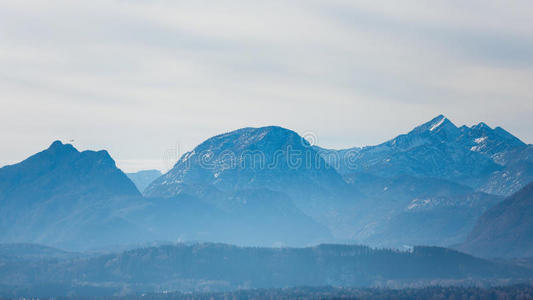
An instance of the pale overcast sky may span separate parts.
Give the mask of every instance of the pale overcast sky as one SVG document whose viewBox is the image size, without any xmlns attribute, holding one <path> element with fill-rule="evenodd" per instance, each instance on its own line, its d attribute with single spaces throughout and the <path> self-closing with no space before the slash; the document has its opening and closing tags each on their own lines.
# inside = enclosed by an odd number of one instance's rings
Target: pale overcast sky
<svg viewBox="0 0 533 300">
<path fill-rule="evenodd" d="M 212 135 L 247 126 L 279 125 L 302 133 L 315 132 L 322 147 L 340 148 L 380 143 L 442 113 L 458 125 L 485 122 L 492 126 L 501 126 L 528 143 L 533 143 L 533 1 L 448 0 L 414 1 L 273 0 L 109 1 L 20 1 L 0 0 L 0 165 L 19 161 L 46 147 L 54 140 L 72 141 L 80 149 L 107 149 L 124 171 L 170 167 L 164 158 L 177 143 L 184 152 Z"/>
</svg>

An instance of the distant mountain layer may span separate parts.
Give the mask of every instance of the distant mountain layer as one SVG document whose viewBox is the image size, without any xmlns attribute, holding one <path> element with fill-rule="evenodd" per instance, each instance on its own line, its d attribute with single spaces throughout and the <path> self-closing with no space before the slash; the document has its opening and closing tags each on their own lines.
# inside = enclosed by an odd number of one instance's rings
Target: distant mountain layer
<svg viewBox="0 0 533 300">
<path fill-rule="evenodd" d="M 486 257 L 533 257 L 533 181 L 521 190 L 490 209 L 480 218 L 465 243 L 457 248 Z"/>
<path fill-rule="evenodd" d="M 362 246 L 332 245 L 323 245 L 307 248 L 273 248 L 239 247 L 222 244 L 201 243 L 203 244 L 165 246 L 136 249 L 121 253 L 67 260 L 43 260 L 29 264 L 25 261 L 0 258 L 3 263 L 0 272 L 0 295 L 15 294 L 21 290 L 32 296 L 92 295 L 128 294 L 169 291 L 214 291 L 250 288 L 279 288 L 301 286 L 327 286 L 364 287 L 395 283 L 399 285 L 417 282 L 436 282 L 448 280 L 459 280 L 516 279 L 532 277 L 532 271 L 524 268 L 500 264 L 477 258 L 448 249 L 435 247 L 417 247 L 407 252 L 374 249 Z"/>
<path fill-rule="evenodd" d="M 143 170 L 133 173 L 126 173 L 126 174 L 131 181 L 135 184 L 138 190 L 142 193 L 147 186 L 151 183 L 157 178 L 161 176 L 163 174 L 158 170 Z"/>
</svg>

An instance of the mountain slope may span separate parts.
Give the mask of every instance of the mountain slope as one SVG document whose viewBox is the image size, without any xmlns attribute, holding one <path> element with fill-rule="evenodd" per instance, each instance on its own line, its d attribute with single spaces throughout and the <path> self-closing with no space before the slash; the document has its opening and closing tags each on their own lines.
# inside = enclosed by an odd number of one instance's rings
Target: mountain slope
<svg viewBox="0 0 533 300">
<path fill-rule="evenodd" d="M 509 197 L 499 204 L 487 211 L 479 220 L 465 242 L 457 248 L 486 257 L 528 257 L 533 256 L 533 181 L 518 192 Z"/>
<path fill-rule="evenodd" d="M 501 201 L 501 197 L 478 192 L 469 187 L 445 180 L 432 178 L 418 178 L 404 175 L 392 178 L 386 178 L 360 173 L 346 176 L 346 180 L 357 187 L 365 196 L 360 205 L 360 213 L 354 216 L 358 221 L 359 230 L 353 238 L 359 242 L 382 247 L 400 247 L 404 245 L 430 245 L 445 246 L 458 243 L 464 240 L 474 225 L 478 217 L 489 208 Z"/>
<path fill-rule="evenodd" d="M 529 183 L 533 181 L 533 145 L 529 145 L 525 148 L 520 147 L 500 155 L 497 159 L 501 161 L 505 166 L 502 170 L 492 173 L 478 190 L 493 194 L 510 195 L 519 190 Z"/>
</svg>

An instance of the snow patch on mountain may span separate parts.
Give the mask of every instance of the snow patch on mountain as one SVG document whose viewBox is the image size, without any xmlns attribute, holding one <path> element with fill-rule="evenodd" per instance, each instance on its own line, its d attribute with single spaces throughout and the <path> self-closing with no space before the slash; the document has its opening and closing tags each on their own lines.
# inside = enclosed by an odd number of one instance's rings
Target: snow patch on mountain
<svg viewBox="0 0 533 300">
<path fill-rule="evenodd" d="M 443 116 L 441 116 L 439 121 L 438 119 L 437 122 L 434 123 L 430 129 L 430 131 L 433 131 L 443 124 L 443 122 L 447 119 Z"/>
<path fill-rule="evenodd" d="M 485 137 L 476 138 L 474 141 L 479 144 L 483 142 L 487 139 L 486 135 Z"/>
</svg>

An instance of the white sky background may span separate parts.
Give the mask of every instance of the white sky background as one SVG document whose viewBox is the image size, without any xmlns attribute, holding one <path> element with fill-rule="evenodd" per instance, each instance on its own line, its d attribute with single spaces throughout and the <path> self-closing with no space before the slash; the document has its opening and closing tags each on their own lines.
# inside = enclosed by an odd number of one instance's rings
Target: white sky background
<svg viewBox="0 0 533 300">
<path fill-rule="evenodd" d="M 458 125 L 485 122 L 492 126 L 501 126 L 528 143 L 533 143 L 533 1 L 367 1 L 319 0 L 153 1 L 22 1 L 0 0 L 0 165 L 19 161 L 47 147 L 54 140 L 71 141 L 79 149 L 107 149 L 124 171 L 171 167 L 163 159 L 178 143 L 183 153 L 213 135 L 247 126 L 279 125 L 300 132 L 315 132 L 321 146 L 335 148 L 377 144 L 404 132 L 442 113 Z"/>
</svg>

